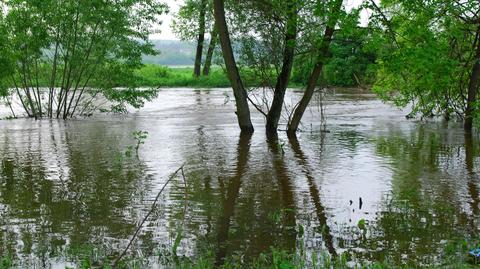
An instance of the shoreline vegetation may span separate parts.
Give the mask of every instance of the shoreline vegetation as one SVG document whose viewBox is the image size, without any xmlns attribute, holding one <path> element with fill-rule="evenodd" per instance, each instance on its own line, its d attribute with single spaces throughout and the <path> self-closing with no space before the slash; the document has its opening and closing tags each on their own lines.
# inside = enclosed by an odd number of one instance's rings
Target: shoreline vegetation
<svg viewBox="0 0 480 269">
<path fill-rule="evenodd" d="M 197 77 L 193 75 L 194 66 L 169 66 L 157 64 L 146 64 L 134 70 L 130 81 L 117 80 L 111 87 L 118 88 L 127 88 L 131 87 L 138 88 L 199 88 L 230 88 L 231 84 L 223 67 L 219 66 L 212 66 L 209 76 L 201 76 Z M 245 79 L 246 88 L 273 88 L 275 81 L 266 81 L 256 76 L 255 71 L 244 67 L 240 72 Z M 322 78 L 317 84 L 317 86 L 329 87 L 343 89 L 359 89 L 371 92 L 371 85 L 360 85 L 352 81 L 344 81 L 342 82 L 332 81 Z M 307 82 L 301 74 L 292 74 L 292 77 L 287 88 L 304 89 Z M 52 87 L 46 79 L 43 78 L 38 80 L 38 86 L 40 90 Z M 59 88 L 62 86 L 56 83 L 53 88 Z M 88 85 L 88 87 L 94 89 L 96 85 Z M 9 85 L 8 88 L 15 88 L 15 85 Z"/>
<path fill-rule="evenodd" d="M 152 87 L 175 88 L 183 87 L 198 88 L 224 88 L 230 86 L 230 82 L 221 67 L 217 67 L 213 68 L 209 76 L 194 77 L 193 73 L 194 67 L 170 67 L 162 65 L 152 64 L 147 64 L 135 71 L 136 83 L 139 87 Z"/>
<path fill-rule="evenodd" d="M 229 88 L 231 85 L 226 73 L 221 66 L 213 66 L 210 72 L 209 76 L 202 76 L 196 77 L 193 75 L 194 67 L 183 67 L 167 66 L 155 64 L 146 64 L 135 71 L 136 84 L 140 87 L 178 88 L 184 87 L 193 88 Z M 275 81 L 268 83 L 262 82 L 262 80 L 255 77 L 254 71 L 247 69 L 241 69 L 240 71 L 244 77 L 249 77 L 245 81 L 247 87 L 267 87 Z M 331 83 L 320 80 L 319 85 L 331 86 L 337 88 L 356 88 L 370 91 L 369 86 Z M 288 87 L 298 89 L 304 89 L 306 85 L 302 77 L 293 75 Z"/>
<path fill-rule="evenodd" d="M 273 248 L 260 254 L 257 258 L 251 258 L 232 257 L 219 263 L 214 250 L 206 250 L 194 258 L 176 254 L 171 245 L 153 250 L 156 254 L 155 258 L 140 255 L 127 256 L 116 265 L 108 254 L 108 250 L 91 245 L 84 245 L 67 250 L 64 259 L 65 269 L 79 268 L 83 269 L 94 268 L 102 269 L 119 268 L 147 268 L 155 266 L 162 268 L 193 269 L 208 269 L 212 268 L 227 269 L 249 268 L 254 269 L 299 269 L 303 268 L 322 269 L 326 268 L 337 269 L 353 268 L 358 269 L 419 268 L 407 262 L 400 267 L 393 260 L 362 261 L 347 251 L 333 257 L 328 251 L 310 252 L 302 248 L 293 253 L 285 250 Z M 434 265 L 430 264 L 426 268 L 446 268 L 459 269 L 478 268 L 478 261 L 473 258 L 459 253 L 466 252 L 471 245 L 464 241 L 456 241 L 445 244 L 445 252 L 442 258 Z M 16 260 L 8 256 L 0 257 L 0 269 L 8 269 L 19 268 Z"/>
</svg>

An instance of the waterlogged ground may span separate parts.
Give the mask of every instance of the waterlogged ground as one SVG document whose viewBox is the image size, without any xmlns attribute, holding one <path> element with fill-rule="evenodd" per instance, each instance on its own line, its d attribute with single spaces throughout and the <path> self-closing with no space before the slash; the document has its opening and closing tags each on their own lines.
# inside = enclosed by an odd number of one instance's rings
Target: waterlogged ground
<svg viewBox="0 0 480 269">
<path fill-rule="evenodd" d="M 407 121 L 404 112 L 382 103 L 369 94 L 339 92 L 330 94 L 326 103 L 327 132 L 320 132 L 320 116 L 316 105 L 307 113 L 306 124 L 297 140 L 290 140 L 281 132 L 277 140 L 268 142 L 263 132 L 263 117 L 257 113 L 252 116 L 258 131 L 251 137 L 240 137 L 232 103 L 222 89 L 207 91 L 175 89 L 160 92 L 158 98 L 140 110 L 127 115 L 103 115 L 84 120 L 56 121 L 37 121 L 26 119 L 0 121 L 0 257 L 12 256 L 19 267 L 58 268 L 76 265 L 82 256 L 115 259 L 127 245 L 141 219 L 147 214 L 155 197 L 171 173 L 185 163 L 186 190 L 181 176 L 170 184 L 127 255 L 143 257 L 144 267 L 160 267 L 178 241 L 177 255 L 195 258 L 209 253 L 220 264 L 226 259 L 248 260 L 273 248 L 296 252 L 341 254 L 349 252 L 349 258 L 364 261 L 388 261 L 393 264 L 442 264 L 449 246 L 456 241 L 476 242 L 480 229 L 480 179 L 478 173 L 479 139 L 465 136 L 460 125 L 454 123 Z M 135 142 L 131 133 L 137 130 L 148 131 L 149 135 L 138 156 L 125 154 Z M 288 100 L 296 100 L 301 95 L 289 92 Z"/>
</svg>

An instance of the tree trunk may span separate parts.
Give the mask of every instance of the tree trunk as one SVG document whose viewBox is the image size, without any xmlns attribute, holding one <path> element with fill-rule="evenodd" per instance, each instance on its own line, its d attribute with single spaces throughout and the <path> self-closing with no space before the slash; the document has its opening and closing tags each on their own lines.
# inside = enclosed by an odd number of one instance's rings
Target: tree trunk
<svg viewBox="0 0 480 269">
<path fill-rule="evenodd" d="M 467 105 L 465 113 L 465 117 L 464 126 L 465 131 L 470 132 L 472 131 L 473 123 L 474 112 L 475 108 L 474 109 L 475 104 L 480 75 L 480 41 L 477 41 L 475 60 L 470 77 L 468 88 Z M 480 32 L 480 26 L 476 33 Z"/>
<path fill-rule="evenodd" d="M 253 133 L 254 131 L 250 116 L 250 112 L 247 99 L 247 93 L 239 73 L 234 56 L 225 16 L 224 4 L 224 0 L 214 0 L 214 14 L 221 45 L 227 73 L 232 86 L 236 102 L 237 111 L 236 113 L 241 131 L 244 133 Z"/>
<path fill-rule="evenodd" d="M 52 67 L 52 72 L 50 80 L 50 86 L 49 90 L 48 101 L 47 116 L 50 118 L 54 117 L 53 116 L 53 101 L 54 95 L 57 70 L 57 62 L 59 54 L 58 55 L 60 43 L 59 42 L 59 31 L 57 28 L 57 32 L 55 42 L 55 49 Z"/>
<path fill-rule="evenodd" d="M 205 61 L 203 70 L 203 74 L 204 76 L 208 76 L 210 72 L 211 65 L 214 52 L 215 48 L 217 44 L 218 35 L 216 27 L 216 25 L 215 24 L 211 33 L 211 38 Z"/>
<path fill-rule="evenodd" d="M 27 100 L 33 115 L 36 120 L 38 117 L 30 92 L 30 88 L 28 86 L 27 80 L 27 76 L 25 64 L 25 60 L 22 60 L 22 73 L 25 95 L 27 96 Z"/>
<path fill-rule="evenodd" d="M 38 102 L 37 106 L 38 106 L 39 113 L 39 117 L 41 118 L 43 117 L 42 104 L 42 100 L 40 91 L 39 76 L 38 61 L 36 58 L 35 63 L 35 77 L 37 96 Z"/>
<path fill-rule="evenodd" d="M 32 116 L 29 110 L 27 105 L 24 101 L 22 96 L 20 92 L 18 84 L 16 82 L 15 78 L 13 74 L 11 74 L 11 76 L 12 82 L 15 88 L 17 94 L 19 98 L 23 108 L 27 114 L 28 117 L 32 117 Z"/>
<path fill-rule="evenodd" d="M 289 136 L 294 135 L 298 129 L 300 123 L 305 111 L 309 104 L 314 93 L 317 83 L 322 71 L 323 67 L 329 48 L 334 31 L 334 28 L 337 22 L 338 18 L 338 14 L 341 9 L 343 0 L 336 0 L 334 7 L 331 11 L 329 19 L 324 34 L 323 38 L 318 49 L 318 53 L 316 63 L 308 81 L 304 94 L 302 98 L 296 107 L 292 118 L 288 125 L 287 132 Z"/>
<path fill-rule="evenodd" d="M 206 5 L 206 0 L 202 0 L 201 3 L 199 15 L 199 29 L 197 43 L 196 56 L 195 60 L 194 73 L 195 77 L 199 77 L 201 72 L 201 64 L 203 51 L 203 47 L 205 35 L 205 27 Z"/>
<path fill-rule="evenodd" d="M 281 72 L 277 79 L 272 104 L 267 115 L 266 129 L 267 133 L 277 132 L 278 124 L 281 114 L 284 102 L 285 93 L 289 82 L 290 76 L 293 66 L 296 45 L 297 31 L 297 23 L 298 15 L 295 0 L 291 0 L 289 3 L 289 9 L 286 28 L 285 39 L 285 46 L 283 56 L 283 63 Z"/>
</svg>

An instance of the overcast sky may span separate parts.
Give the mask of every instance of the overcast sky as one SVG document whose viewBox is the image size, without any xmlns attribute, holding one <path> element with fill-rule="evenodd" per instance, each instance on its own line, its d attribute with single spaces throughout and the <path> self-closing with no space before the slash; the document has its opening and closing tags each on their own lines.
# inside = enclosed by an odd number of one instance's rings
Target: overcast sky
<svg viewBox="0 0 480 269">
<path fill-rule="evenodd" d="M 176 13 L 183 2 L 183 0 L 164 0 L 169 5 L 170 9 L 170 14 L 162 16 L 163 24 L 159 27 L 160 33 L 155 34 L 151 35 L 152 39 L 175 40 L 179 40 L 173 33 L 171 29 L 172 19 L 172 15 Z M 346 6 L 347 10 L 356 7 L 362 3 L 362 0 L 343 0 L 346 2 Z M 362 21 L 366 21 L 369 15 L 365 12 L 363 12 L 362 17 Z"/>
</svg>

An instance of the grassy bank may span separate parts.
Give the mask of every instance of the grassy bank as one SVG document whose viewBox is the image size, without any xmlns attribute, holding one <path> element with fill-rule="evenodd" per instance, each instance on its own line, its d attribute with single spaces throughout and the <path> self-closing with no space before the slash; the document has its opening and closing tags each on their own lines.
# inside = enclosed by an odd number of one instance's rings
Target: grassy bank
<svg viewBox="0 0 480 269">
<path fill-rule="evenodd" d="M 155 87 L 178 87 L 201 88 L 214 88 L 229 87 L 230 85 L 228 78 L 224 72 L 220 67 L 213 67 L 209 76 L 202 76 L 196 79 L 193 75 L 193 67 L 175 68 L 170 68 L 163 66 L 149 64 L 136 71 L 137 79 L 138 80 L 137 84 L 142 86 Z"/>
<path fill-rule="evenodd" d="M 212 66 L 209 76 L 201 76 L 197 78 L 193 74 L 193 67 L 170 67 L 153 64 L 147 64 L 142 67 L 134 71 L 133 76 L 129 75 L 116 74 L 116 77 L 112 77 L 109 86 L 116 87 L 128 87 L 127 85 L 135 87 L 174 88 L 223 88 L 230 87 L 230 82 L 224 69 L 219 66 Z M 252 69 L 242 68 L 240 71 L 243 81 L 246 87 L 259 87 L 265 85 L 275 85 L 276 74 L 273 68 L 267 76 L 269 80 L 257 76 Z M 38 77 L 38 86 L 42 88 L 50 87 L 50 74 L 52 67 L 48 65 L 40 67 L 40 74 L 46 74 Z M 303 88 L 308 78 L 303 76 L 294 69 L 290 78 L 289 88 Z M 326 82 L 328 85 L 341 88 L 356 87 Z M 88 86 L 94 88 L 98 85 L 97 81 L 90 81 Z M 62 87 L 61 83 L 57 82 L 54 87 Z M 16 81 L 21 81 L 22 77 L 16 77 Z M 12 83 L 8 87 L 13 88 L 16 86 Z M 28 86 L 36 87 L 36 82 Z"/>
<path fill-rule="evenodd" d="M 165 66 L 150 64 L 148 64 L 136 71 L 137 78 L 137 85 L 149 87 L 160 87 L 173 88 L 177 87 L 200 88 L 221 88 L 230 87 L 230 83 L 226 74 L 222 68 L 218 66 L 213 66 L 209 75 L 210 76 L 201 76 L 197 78 L 193 76 L 193 67 L 171 68 Z M 262 85 L 262 82 L 250 70 L 244 69 L 241 72 L 244 83 L 249 87 L 253 87 Z M 293 79 L 289 86 L 293 88 L 299 88 L 303 87 L 300 83 L 292 82 L 297 80 Z M 271 81 L 270 84 L 274 85 L 276 81 Z"/>
</svg>

